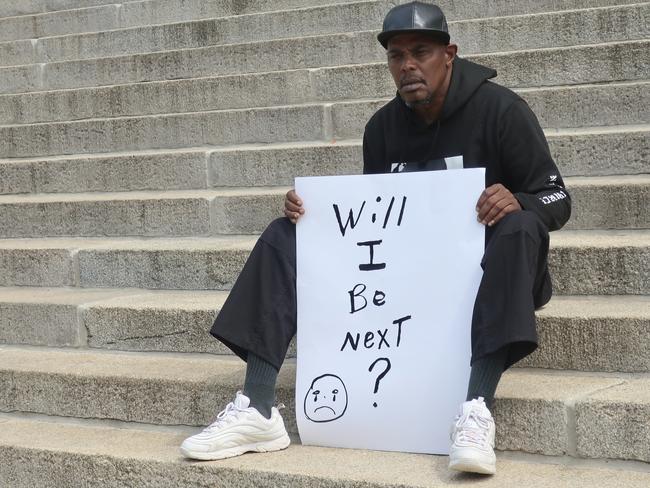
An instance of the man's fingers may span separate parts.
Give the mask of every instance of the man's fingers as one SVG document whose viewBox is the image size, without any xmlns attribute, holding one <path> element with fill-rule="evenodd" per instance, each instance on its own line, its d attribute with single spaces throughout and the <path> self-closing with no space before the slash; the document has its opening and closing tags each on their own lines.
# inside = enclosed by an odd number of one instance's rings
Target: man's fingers
<svg viewBox="0 0 650 488">
<path fill-rule="evenodd" d="M 296 205 L 301 206 L 302 206 L 302 202 L 295 191 L 295 190 L 291 189 L 286 195 L 286 200 Z"/>
<path fill-rule="evenodd" d="M 508 195 L 501 192 L 488 198 L 483 204 L 478 213 L 478 220 L 484 224 L 488 222 L 490 218 L 494 217 L 498 213 L 508 204 Z"/>
<path fill-rule="evenodd" d="M 289 200 L 285 200 L 285 210 L 287 210 L 291 212 L 296 212 L 303 213 L 304 211 L 303 207 Z"/>
<path fill-rule="evenodd" d="M 486 188 L 481 194 L 477 203 L 476 208 L 477 212 L 483 207 L 486 201 L 500 191 L 506 189 L 500 184 L 495 184 Z"/>
<path fill-rule="evenodd" d="M 487 226 L 491 227 L 500 221 L 504 217 L 508 214 L 517 210 L 519 210 L 513 201 L 505 207 L 496 215 L 487 221 Z"/>
<path fill-rule="evenodd" d="M 295 224 L 304 212 L 304 208 L 302 206 L 302 200 L 298 196 L 294 190 L 290 190 L 286 195 L 284 204 L 285 204 L 284 214 L 291 222 Z"/>
</svg>

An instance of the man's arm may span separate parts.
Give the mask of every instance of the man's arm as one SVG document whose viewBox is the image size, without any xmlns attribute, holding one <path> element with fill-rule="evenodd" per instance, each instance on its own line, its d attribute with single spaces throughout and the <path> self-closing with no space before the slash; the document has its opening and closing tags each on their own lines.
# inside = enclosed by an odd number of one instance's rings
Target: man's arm
<svg viewBox="0 0 650 488">
<path fill-rule="evenodd" d="M 550 231 L 560 229 L 569 219 L 571 212 L 571 198 L 564 186 L 564 182 L 552 157 L 544 134 L 534 114 L 523 100 L 514 101 L 501 118 L 499 126 L 499 142 L 504 184 L 512 193 L 522 208 L 536 213 Z"/>
</svg>

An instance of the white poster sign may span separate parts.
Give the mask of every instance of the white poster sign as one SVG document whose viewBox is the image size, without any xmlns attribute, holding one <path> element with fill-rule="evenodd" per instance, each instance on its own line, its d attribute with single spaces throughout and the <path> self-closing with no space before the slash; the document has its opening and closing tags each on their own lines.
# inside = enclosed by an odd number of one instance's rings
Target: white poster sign
<svg viewBox="0 0 650 488">
<path fill-rule="evenodd" d="M 397 174 L 296 178 L 296 191 L 304 202 L 305 214 L 297 224 L 298 353 L 296 391 L 296 414 L 302 444 L 441 454 L 449 453 L 449 427 L 465 397 L 470 368 L 470 334 L 473 305 L 482 272 L 480 266 L 484 245 L 484 227 L 476 221 L 475 204 L 485 185 L 483 168 Z"/>
</svg>

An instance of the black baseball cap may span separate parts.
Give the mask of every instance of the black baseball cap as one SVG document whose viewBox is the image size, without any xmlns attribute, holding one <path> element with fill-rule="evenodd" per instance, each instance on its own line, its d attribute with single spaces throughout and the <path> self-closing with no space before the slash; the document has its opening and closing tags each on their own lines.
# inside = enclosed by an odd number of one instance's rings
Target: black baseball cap
<svg viewBox="0 0 650 488">
<path fill-rule="evenodd" d="M 386 48 L 389 39 L 395 35 L 407 33 L 421 33 L 435 38 L 445 44 L 449 43 L 450 39 L 447 22 L 444 14 L 440 8 L 436 5 L 415 1 L 394 7 L 388 12 L 384 19 L 382 31 L 377 37 L 382 46 Z"/>
</svg>

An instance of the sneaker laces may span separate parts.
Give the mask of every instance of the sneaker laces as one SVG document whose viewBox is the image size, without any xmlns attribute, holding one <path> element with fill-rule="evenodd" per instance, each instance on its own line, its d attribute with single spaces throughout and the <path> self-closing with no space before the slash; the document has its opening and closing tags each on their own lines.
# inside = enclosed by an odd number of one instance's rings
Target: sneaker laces
<svg viewBox="0 0 650 488">
<path fill-rule="evenodd" d="M 208 431 L 212 431 L 219 428 L 224 424 L 227 423 L 228 419 L 235 417 L 241 412 L 245 411 L 247 409 L 237 406 L 234 402 L 230 402 L 222 411 L 217 414 L 216 419 L 204 430 Z"/>
<path fill-rule="evenodd" d="M 456 420 L 456 441 L 483 446 L 488 442 L 488 438 L 490 425 L 490 419 L 481 415 L 476 409 L 472 409 L 462 416 L 458 416 Z"/>
</svg>

